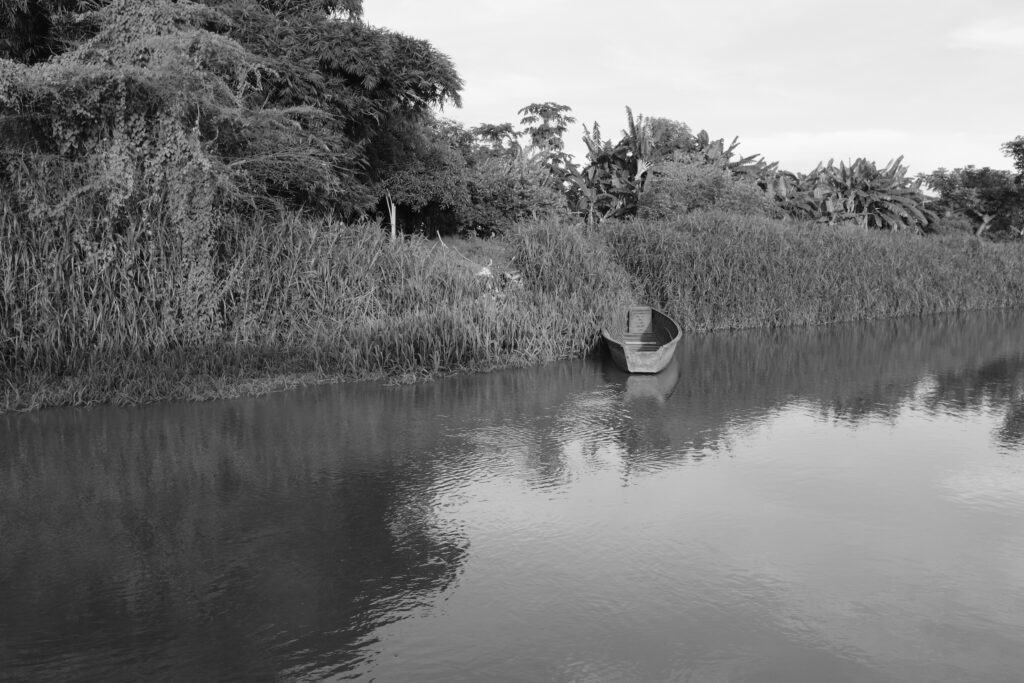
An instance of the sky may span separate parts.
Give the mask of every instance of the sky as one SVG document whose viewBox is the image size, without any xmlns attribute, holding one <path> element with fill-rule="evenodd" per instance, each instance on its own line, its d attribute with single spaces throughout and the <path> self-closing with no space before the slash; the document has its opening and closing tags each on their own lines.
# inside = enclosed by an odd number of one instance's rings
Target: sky
<svg viewBox="0 0 1024 683">
<path fill-rule="evenodd" d="M 570 106 L 578 121 L 566 135 L 567 150 L 583 160 L 582 124 L 599 123 L 605 138 L 617 137 L 626 124 L 626 105 L 636 114 L 674 119 L 728 142 L 738 135 L 742 155 L 759 154 L 786 170 L 808 172 L 820 161 L 866 158 L 883 164 L 902 154 L 912 174 L 969 165 L 1011 169 L 999 145 L 1024 133 L 1024 0 L 648 0 L 644 2 L 597 0 L 514 0 L 506 3 L 469 0 L 364 0 L 365 22 L 425 40 L 451 58 L 465 83 L 462 109 L 449 106 L 441 114 L 472 127 L 481 123 L 519 122 L 518 110 L 531 103 L 551 101 Z"/>
</svg>

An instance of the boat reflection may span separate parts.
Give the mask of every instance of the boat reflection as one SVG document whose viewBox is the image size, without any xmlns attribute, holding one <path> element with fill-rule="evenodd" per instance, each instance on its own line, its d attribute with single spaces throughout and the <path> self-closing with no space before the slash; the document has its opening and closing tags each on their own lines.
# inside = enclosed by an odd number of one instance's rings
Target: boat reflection
<svg viewBox="0 0 1024 683">
<path fill-rule="evenodd" d="M 628 373 L 619 368 L 610 357 L 603 360 L 602 370 L 603 376 L 610 385 L 617 385 L 621 384 L 624 388 L 624 397 L 626 401 L 652 401 L 659 404 L 664 404 L 669 400 L 679 383 L 681 376 L 681 364 L 676 353 L 664 370 L 654 374 L 642 374 Z"/>
</svg>

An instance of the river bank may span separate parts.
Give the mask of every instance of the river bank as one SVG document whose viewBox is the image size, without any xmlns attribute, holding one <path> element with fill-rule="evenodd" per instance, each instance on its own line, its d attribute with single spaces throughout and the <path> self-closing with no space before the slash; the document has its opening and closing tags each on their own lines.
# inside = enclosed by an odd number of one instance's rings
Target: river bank
<svg viewBox="0 0 1024 683">
<path fill-rule="evenodd" d="M 996 244 L 963 236 L 924 236 L 821 226 L 709 211 L 663 222 L 609 221 L 595 227 L 550 221 L 523 224 L 497 240 L 451 245 L 415 237 L 393 243 L 375 228 L 295 218 L 280 224 L 252 226 L 218 249 L 218 262 L 204 271 L 205 279 L 118 251 L 64 268 L 58 278 L 44 265 L 45 250 L 23 255 L 40 261 L 26 265 L 0 319 L 5 378 L 0 392 L 0 411 L 28 410 L 50 406 L 208 399 L 258 394 L 307 384 L 368 379 L 405 382 L 446 374 L 536 364 L 585 355 L 598 348 L 600 322 L 613 310 L 632 301 L 646 301 L 671 313 L 689 334 L 721 329 L 805 325 L 1016 306 L 1024 300 L 1024 244 Z"/>
</svg>

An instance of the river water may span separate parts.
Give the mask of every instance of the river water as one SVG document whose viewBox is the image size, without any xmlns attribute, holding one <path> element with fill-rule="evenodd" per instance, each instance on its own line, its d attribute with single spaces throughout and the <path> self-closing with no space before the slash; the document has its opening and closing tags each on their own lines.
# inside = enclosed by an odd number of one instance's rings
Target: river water
<svg viewBox="0 0 1024 683">
<path fill-rule="evenodd" d="M 1024 315 L 1018 312 L 963 315 L 818 328 L 687 336 L 668 372 L 656 377 L 628 377 L 600 358 L 402 386 L 359 384 L 316 387 L 244 400 L 122 408 L 64 409 L 0 416 L 0 680 L 85 681 L 690 681 L 725 682 L 1020 681 L 1024 673 Z"/>
</svg>

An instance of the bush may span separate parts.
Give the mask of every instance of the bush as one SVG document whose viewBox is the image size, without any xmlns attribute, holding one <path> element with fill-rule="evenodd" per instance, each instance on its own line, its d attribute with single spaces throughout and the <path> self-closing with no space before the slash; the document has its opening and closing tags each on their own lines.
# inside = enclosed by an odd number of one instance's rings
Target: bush
<svg viewBox="0 0 1024 683">
<path fill-rule="evenodd" d="M 950 212 L 943 216 L 938 216 L 929 226 L 929 231 L 939 235 L 973 235 L 977 229 L 974 221 L 962 213 Z"/>
<path fill-rule="evenodd" d="M 639 218 L 656 220 L 673 218 L 697 210 L 717 209 L 758 216 L 769 216 L 774 210 L 774 205 L 762 190 L 751 182 L 737 179 L 728 169 L 708 164 L 694 164 L 676 161 L 667 161 L 656 165 L 640 199 Z"/>
<path fill-rule="evenodd" d="M 565 202 L 561 192 L 555 187 L 551 173 L 540 161 L 521 152 L 513 158 L 493 156 L 480 159 L 467 171 L 467 181 L 471 202 L 461 217 L 465 226 L 469 229 L 485 235 L 505 231 L 517 222 L 550 218 L 564 210 Z"/>
</svg>

